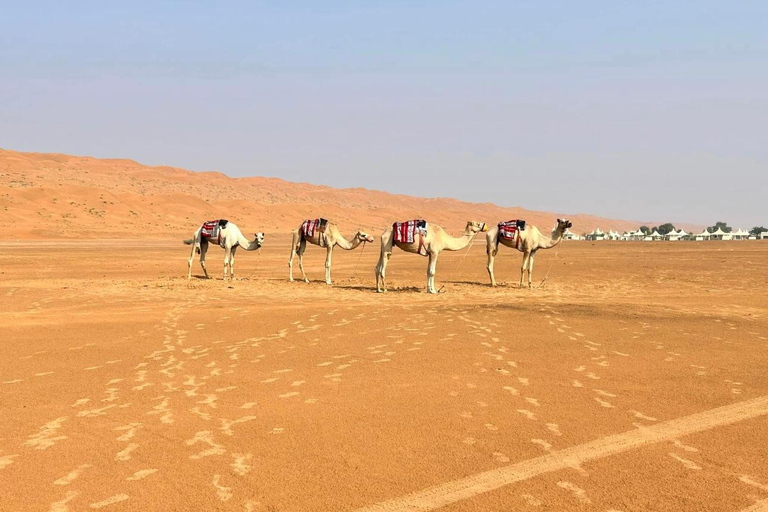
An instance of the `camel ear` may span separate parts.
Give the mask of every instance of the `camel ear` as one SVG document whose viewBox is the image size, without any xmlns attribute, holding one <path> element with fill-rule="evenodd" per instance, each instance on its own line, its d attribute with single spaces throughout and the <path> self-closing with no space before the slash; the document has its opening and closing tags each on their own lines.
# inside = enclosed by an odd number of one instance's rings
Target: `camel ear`
<svg viewBox="0 0 768 512">
<path fill-rule="evenodd" d="M 558 225 L 559 224 L 563 221 L 559 218 L 557 220 Z"/>
</svg>

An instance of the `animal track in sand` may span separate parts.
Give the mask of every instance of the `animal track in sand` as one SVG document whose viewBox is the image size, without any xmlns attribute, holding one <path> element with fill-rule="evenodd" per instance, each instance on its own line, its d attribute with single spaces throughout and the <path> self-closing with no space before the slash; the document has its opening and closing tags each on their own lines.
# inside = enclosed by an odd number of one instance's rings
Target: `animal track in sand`
<svg viewBox="0 0 768 512">
<path fill-rule="evenodd" d="M 101 501 L 90 504 L 90 508 L 97 509 L 127 500 L 129 499 L 129 496 L 125 494 L 118 494 L 105 499 Z"/>
<path fill-rule="evenodd" d="M 697 448 L 683 444 L 682 442 L 677 439 L 673 439 L 672 442 L 674 446 L 688 452 L 696 452 L 700 451 Z"/>
<path fill-rule="evenodd" d="M 200 431 L 195 434 L 194 437 L 185 441 L 185 445 L 192 446 L 199 443 L 206 443 L 211 447 L 196 454 L 190 455 L 190 459 L 197 460 L 208 456 L 221 455 L 226 452 L 225 448 L 214 441 L 213 434 L 211 431 Z"/>
<path fill-rule="evenodd" d="M 543 503 L 532 495 L 530 494 L 522 494 L 521 496 L 525 501 L 527 505 L 535 507 L 541 506 Z"/>
<path fill-rule="evenodd" d="M 234 420 L 229 420 L 222 418 L 220 418 L 221 425 L 220 430 L 226 435 L 231 436 L 233 435 L 232 426 L 236 424 L 243 423 L 254 420 L 259 418 L 256 416 L 244 416 Z"/>
<path fill-rule="evenodd" d="M 764 491 L 768 492 L 768 485 L 758 482 L 749 476 L 747 475 L 742 475 L 738 478 L 742 483 L 756 487 Z"/>
<path fill-rule="evenodd" d="M 52 503 L 49 509 L 49 512 L 68 512 L 69 508 L 68 509 L 67 503 L 77 497 L 81 493 L 78 491 L 68 491 L 63 499 L 59 501 Z"/>
<path fill-rule="evenodd" d="M 494 452 L 493 455 L 494 460 L 499 463 L 506 463 L 510 461 L 509 457 L 500 452 Z"/>
<path fill-rule="evenodd" d="M 136 481 L 141 480 L 152 474 L 153 474 L 159 471 L 156 469 L 146 469 L 140 470 L 135 472 L 132 476 L 126 478 L 127 481 Z"/>
<path fill-rule="evenodd" d="M 541 446 L 544 451 L 551 451 L 552 447 L 552 445 L 546 441 L 541 439 L 533 439 L 530 441 L 534 444 Z"/>
<path fill-rule="evenodd" d="M 73 481 L 80 476 L 85 469 L 92 467 L 92 465 L 88 464 L 84 464 L 79 466 L 71 471 L 66 475 L 54 481 L 54 485 L 68 485 Z"/>
<path fill-rule="evenodd" d="M 607 408 L 614 408 L 614 406 L 610 403 L 597 397 L 594 397 L 594 400 L 599 403 L 602 407 Z"/>
<path fill-rule="evenodd" d="M 524 415 L 528 419 L 534 421 L 536 420 L 536 414 L 531 411 L 524 409 L 519 409 L 516 411 Z"/>
<path fill-rule="evenodd" d="M 0 456 L 0 470 L 1 470 L 8 466 L 12 464 L 14 459 L 20 455 L 16 454 L 12 454 L 10 455 Z"/>
<path fill-rule="evenodd" d="M 587 504 L 591 503 L 591 501 L 586 495 L 586 491 L 572 483 L 567 481 L 560 481 L 556 484 L 562 488 L 568 490 L 573 494 L 576 499 L 582 503 Z"/>
<path fill-rule="evenodd" d="M 68 438 L 68 436 L 58 436 L 56 435 L 62 427 L 63 422 L 67 420 L 67 417 L 61 417 L 47 423 L 41 427 L 39 427 L 39 432 L 35 434 L 28 436 L 28 440 L 24 444 L 25 446 L 29 446 L 39 450 L 44 450 L 56 444 L 57 442 Z"/>
<path fill-rule="evenodd" d="M 628 411 L 633 414 L 636 418 L 645 420 L 650 421 L 658 421 L 656 418 L 645 415 L 639 411 L 633 410 Z"/>
<path fill-rule="evenodd" d="M 687 468 L 693 470 L 701 470 L 702 468 L 692 461 L 681 457 L 674 453 L 670 452 L 668 455 L 674 459 L 681 463 Z"/>
<path fill-rule="evenodd" d="M 236 454 L 232 454 L 234 461 L 231 463 L 232 471 L 241 476 L 245 476 L 252 468 L 251 462 L 253 455 L 249 453 L 247 454 L 242 454 L 238 453 Z"/>
<path fill-rule="evenodd" d="M 559 425 L 554 423 L 547 423 L 546 425 L 548 430 L 557 436 L 562 436 L 562 434 L 560 430 L 559 429 Z"/>
<path fill-rule="evenodd" d="M 115 459 L 117 461 L 126 461 L 132 459 L 131 453 L 140 446 L 135 443 L 130 443 L 127 447 L 116 454 Z"/>
</svg>

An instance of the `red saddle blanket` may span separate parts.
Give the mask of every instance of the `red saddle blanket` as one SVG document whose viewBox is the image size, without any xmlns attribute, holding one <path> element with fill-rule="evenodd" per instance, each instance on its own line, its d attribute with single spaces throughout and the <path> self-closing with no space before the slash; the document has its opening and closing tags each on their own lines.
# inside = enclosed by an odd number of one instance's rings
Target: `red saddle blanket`
<svg viewBox="0 0 768 512">
<path fill-rule="evenodd" d="M 201 232 L 201 236 L 204 238 L 217 243 L 220 243 L 221 233 L 220 234 L 221 229 L 227 225 L 228 221 L 224 219 L 219 219 L 215 220 L 209 221 L 203 223 Z"/>
<path fill-rule="evenodd" d="M 314 237 L 316 229 L 320 233 L 324 233 L 328 222 L 326 219 L 319 218 L 312 220 L 308 219 L 303 222 L 301 228 L 302 234 L 306 237 Z"/>
<path fill-rule="evenodd" d="M 422 235 L 426 234 L 427 228 L 427 223 L 425 220 L 415 219 L 410 221 L 400 222 L 395 222 L 393 225 L 393 231 L 394 241 L 400 243 L 414 243 L 415 237 L 420 231 Z"/>
<path fill-rule="evenodd" d="M 499 237 L 508 240 L 514 240 L 518 232 L 525 229 L 525 221 L 521 220 L 510 220 L 505 222 L 500 222 L 498 225 L 499 233 Z"/>
</svg>

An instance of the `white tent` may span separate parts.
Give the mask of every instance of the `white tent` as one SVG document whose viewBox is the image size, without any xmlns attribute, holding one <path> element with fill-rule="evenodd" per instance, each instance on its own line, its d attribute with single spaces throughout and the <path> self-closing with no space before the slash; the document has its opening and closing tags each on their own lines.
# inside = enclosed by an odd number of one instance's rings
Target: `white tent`
<svg viewBox="0 0 768 512">
<path fill-rule="evenodd" d="M 569 230 L 571 229 L 566 228 L 566 230 L 563 235 L 564 240 L 580 240 L 581 238 L 579 235 L 574 233 Z"/>
<path fill-rule="evenodd" d="M 674 241 L 679 240 L 679 236 L 678 232 L 674 229 L 672 229 L 672 230 L 664 235 L 664 239 Z"/>
<path fill-rule="evenodd" d="M 663 237 L 655 228 L 652 233 L 650 235 L 651 238 L 655 240 L 662 239 Z"/>
<path fill-rule="evenodd" d="M 732 237 L 732 239 L 737 240 L 744 240 L 748 238 L 749 236 L 749 232 L 745 231 L 740 228 L 734 232 L 731 233 Z"/>
<path fill-rule="evenodd" d="M 683 237 L 689 236 L 689 233 L 687 233 L 681 228 L 677 234 L 677 236 L 682 238 Z"/>
<path fill-rule="evenodd" d="M 718 228 L 715 232 L 711 233 L 711 237 L 714 239 L 724 240 L 728 240 L 732 239 L 730 234 L 723 231 L 722 229 L 718 227 Z"/>
<path fill-rule="evenodd" d="M 703 232 L 698 234 L 694 235 L 694 240 L 698 241 L 707 240 L 711 239 L 711 234 L 705 229 Z"/>
</svg>

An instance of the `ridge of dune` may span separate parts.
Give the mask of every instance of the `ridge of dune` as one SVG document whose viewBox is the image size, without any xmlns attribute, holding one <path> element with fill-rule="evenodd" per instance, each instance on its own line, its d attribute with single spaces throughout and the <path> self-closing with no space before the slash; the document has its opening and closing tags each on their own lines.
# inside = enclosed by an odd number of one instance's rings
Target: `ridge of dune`
<svg viewBox="0 0 768 512">
<path fill-rule="evenodd" d="M 639 222 L 609 219 L 591 215 L 536 211 L 518 207 L 503 207 L 490 203 L 472 203 L 450 198 L 420 198 L 358 188 L 336 189 L 329 186 L 290 182 L 278 178 L 256 177 L 233 178 L 218 172 L 195 172 L 167 166 L 147 166 L 128 159 L 106 159 L 50 153 L 29 153 L 0 149 L 0 207 L 13 228 L 9 238 L 154 238 L 189 234 L 205 219 L 226 218 L 238 224 L 244 231 L 286 232 L 297 227 L 304 218 L 321 216 L 334 219 L 346 230 L 361 228 L 377 235 L 391 222 L 408 218 L 424 218 L 441 225 L 449 232 L 459 232 L 469 219 L 493 223 L 512 218 L 521 218 L 544 229 L 550 227 L 558 216 L 568 216 L 574 223 L 573 232 L 588 232 L 598 225 L 602 230 L 614 229 L 620 231 L 637 228 Z"/>
</svg>

